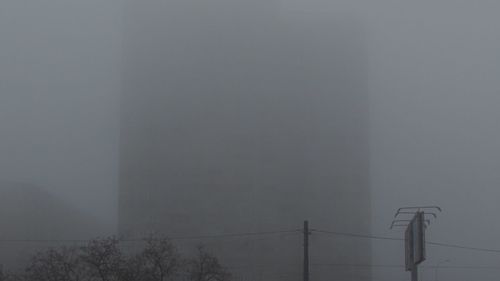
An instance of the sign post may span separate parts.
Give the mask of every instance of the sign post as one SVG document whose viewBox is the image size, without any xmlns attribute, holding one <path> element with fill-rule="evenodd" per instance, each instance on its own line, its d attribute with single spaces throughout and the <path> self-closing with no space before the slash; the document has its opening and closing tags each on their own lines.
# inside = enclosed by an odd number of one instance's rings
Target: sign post
<svg viewBox="0 0 500 281">
<path fill-rule="evenodd" d="M 418 211 L 408 225 L 405 232 L 405 267 L 407 271 L 411 271 L 411 281 L 418 281 L 418 265 L 423 262 L 426 258 L 425 241 L 425 215 L 423 211 Z"/>
</svg>

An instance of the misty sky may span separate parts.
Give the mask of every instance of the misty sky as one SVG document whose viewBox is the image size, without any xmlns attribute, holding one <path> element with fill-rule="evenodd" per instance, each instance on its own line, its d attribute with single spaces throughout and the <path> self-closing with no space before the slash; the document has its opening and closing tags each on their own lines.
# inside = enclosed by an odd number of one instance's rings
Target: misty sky
<svg viewBox="0 0 500 281">
<path fill-rule="evenodd" d="M 1 141 L 0 180 L 35 184 L 67 200 L 73 205 L 94 215 L 98 215 L 105 221 L 112 222 L 116 217 L 115 205 L 118 133 L 118 108 L 120 41 L 120 6 L 118 1 L 71 1 L 59 0 L 25 1 L 6 0 L 0 2 L 0 120 Z"/>
<path fill-rule="evenodd" d="M 495 224 L 499 212 L 500 160 L 500 64 L 499 1 L 425 0 L 416 1 L 375 0 L 369 1 L 281 0 L 280 16 L 322 18 L 338 17 L 360 26 L 364 35 L 370 104 L 370 156 L 372 199 L 372 231 L 376 234 L 400 236 L 400 232 L 387 230 L 395 209 L 401 205 L 438 204 L 445 210 L 429 229 L 429 240 L 483 247 L 500 248 L 498 241 L 500 227 Z M 112 224 L 116 218 L 116 205 L 118 154 L 120 72 L 122 29 L 122 3 L 117 0 L 2 0 L 0 8 L 0 180 L 32 183 L 44 188 L 79 208 Z M 500 261 L 500 255 L 430 248 L 428 266 L 449 258 L 454 265 L 494 265 Z M 384 242 L 374 242 L 374 264 L 402 264 L 402 249 L 399 243 L 390 247 Z M 376 269 L 375 273 L 380 279 L 395 280 L 407 275 L 393 269 Z M 472 278 L 475 272 L 442 269 L 441 276 Z M 499 271 L 481 272 L 486 280 L 492 280 Z M 434 271 L 424 270 L 423 277 L 432 280 Z"/>
</svg>

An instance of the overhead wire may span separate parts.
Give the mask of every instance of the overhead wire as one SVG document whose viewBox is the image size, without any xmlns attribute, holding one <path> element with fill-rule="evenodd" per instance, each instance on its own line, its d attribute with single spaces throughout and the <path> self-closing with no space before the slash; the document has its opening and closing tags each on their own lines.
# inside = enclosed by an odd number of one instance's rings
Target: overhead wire
<svg viewBox="0 0 500 281">
<path fill-rule="evenodd" d="M 362 238 L 380 240 L 403 241 L 405 239 L 395 237 L 381 236 L 362 234 L 343 232 L 313 229 L 310 231 L 318 233 L 334 235 L 339 236 L 345 236 L 349 237 Z M 426 241 L 426 244 L 430 245 L 450 248 L 454 248 L 466 250 L 470 250 L 484 252 L 496 253 L 500 253 L 500 249 L 494 249 L 478 247 L 467 246 L 455 244 L 447 243 L 440 242 Z"/>
<path fill-rule="evenodd" d="M 363 264 L 341 263 L 314 263 L 309 266 L 317 267 L 320 266 L 344 267 L 357 267 L 378 268 L 405 268 L 405 265 L 387 264 Z M 437 269 L 435 268 L 444 269 L 491 269 L 500 270 L 500 266 L 483 266 L 479 265 L 475 266 L 476 265 L 465 266 L 461 265 L 453 266 L 425 266 L 425 265 L 420 268 Z"/>
<path fill-rule="evenodd" d="M 165 236 L 171 240 L 192 240 L 209 239 L 232 238 L 238 238 L 256 236 L 262 236 L 284 234 L 298 234 L 303 230 L 299 229 L 291 229 L 289 230 L 279 230 L 273 231 L 251 232 L 227 233 L 202 235 L 182 236 Z M 311 233 L 316 233 L 332 235 L 366 239 L 393 241 L 404 241 L 404 239 L 395 237 L 365 234 L 317 229 L 311 229 Z M 91 241 L 93 239 L 0 239 L 0 243 L 83 243 Z M 479 247 L 468 246 L 456 244 L 430 241 L 425 241 L 428 245 L 466 250 L 495 253 L 500 253 L 500 249 L 495 249 Z M 121 242 L 142 242 L 146 240 L 143 238 L 130 238 L 126 239 L 117 239 Z"/>
<path fill-rule="evenodd" d="M 244 232 L 228 233 L 201 235 L 185 236 L 166 236 L 171 240 L 186 240 L 207 239 L 230 238 L 239 238 L 255 236 L 261 236 L 287 234 L 300 234 L 303 229 L 292 229 L 288 230 L 265 231 L 259 232 Z M 404 239 L 395 237 L 373 235 L 347 232 L 322 230 L 320 229 L 311 229 L 312 233 L 326 234 L 338 236 L 343 236 L 356 238 L 382 240 L 389 241 L 404 241 Z M 0 243 L 74 243 L 89 242 L 93 239 L 0 239 Z M 363 264 L 341 263 L 312 263 L 311 267 L 323 267 L 327 266 L 336 267 L 355 267 L 378 268 L 404 268 L 404 265 L 386 264 Z M 428 241 L 426 243 L 430 245 L 443 247 L 454 248 L 487 252 L 500 253 L 500 250 L 476 247 L 464 246 L 462 245 Z M 500 267 L 492 266 L 441 266 L 438 268 L 449 269 L 485 269 L 500 270 Z M 116 239 L 121 242 L 142 242 L 146 239 L 136 238 L 134 239 Z M 436 266 L 422 266 L 422 268 L 436 268 Z M 237 265 L 232 267 L 238 267 Z"/>
<path fill-rule="evenodd" d="M 340 236 L 344 236 L 362 238 L 372 239 L 383 240 L 403 241 L 405 239 L 393 237 L 379 236 L 363 234 L 352 233 L 346 232 L 330 231 L 314 229 L 311 229 L 312 232 L 327 234 L 330 234 Z"/>
<path fill-rule="evenodd" d="M 182 236 L 166 236 L 167 239 L 172 240 L 186 240 L 209 239 L 239 237 L 262 236 L 283 234 L 298 233 L 298 230 L 280 230 L 276 231 L 250 232 L 231 233 L 211 234 L 204 235 Z M 0 243 L 71 243 L 88 242 L 94 239 L 0 239 Z M 142 242 L 146 240 L 143 238 L 131 238 L 123 239 L 117 238 L 118 241 L 123 242 Z"/>
</svg>

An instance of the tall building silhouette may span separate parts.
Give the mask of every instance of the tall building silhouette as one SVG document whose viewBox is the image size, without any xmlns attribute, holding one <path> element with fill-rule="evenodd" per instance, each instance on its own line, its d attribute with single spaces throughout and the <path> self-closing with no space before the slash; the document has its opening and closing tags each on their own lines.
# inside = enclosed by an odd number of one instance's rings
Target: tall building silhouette
<svg viewBox="0 0 500 281">
<path fill-rule="evenodd" d="M 121 122 L 119 226 L 121 234 L 129 237 L 144 235 L 152 231 L 174 236 L 208 235 L 212 234 L 293 230 L 301 228 L 303 219 L 308 219 L 313 229 L 369 233 L 370 201 L 368 179 L 368 107 L 362 32 L 359 26 L 343 20 L 315 20 L 299 16 L 287 16 L 271 1 L 188 0 L 178 1 L 148 1 L 130 1 L 126 8 L 124 50 L 124 70 Z M 295 233 L 204 240 L 230 268 L 237 280 L 301 280 L 302 246 L 301 233 Z M 317 263 L 328 264 L 370 263 L 370 244 L 366 241 L 314 233 L 311 237 L 311 279 L 369 280 L 369 270 L 349 267 L 314 267 Z"/>
</svg>

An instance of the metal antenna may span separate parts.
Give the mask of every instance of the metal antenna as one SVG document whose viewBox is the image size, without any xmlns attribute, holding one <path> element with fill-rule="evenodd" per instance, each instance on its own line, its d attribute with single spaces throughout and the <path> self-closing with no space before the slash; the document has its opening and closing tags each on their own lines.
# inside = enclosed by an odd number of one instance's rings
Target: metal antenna
<svg viewBox="0 0 500 281">
<path fill-rule="evenodd" d="M 394 216 L 394 220 L 391 223 L 390 229 L 393 229 L 394 227 L 407 226 L 411 219 L 397 219 L 399 215 L 414 215 L 418 212 L 424 213 L 424 216 L 429 215 L 436 219 L 437 219 L 437 213 L 442 212 L 442 208 L 438 206 L 405 206 L 397 209 L 397 210 Z M 431 223 L 430 219 L 425 219 L 426 227 L 430 225 Z M 405 222 L 407 224 L 400 224 Z"/>
<path fill-rule="evenodd" d="M 400 211 L 398 212 L 394 215 L 395 219 L 398 215 L 403 214 L 410 214 L 414 215 L 415 213 L 416 212 L 404 211 Z M 431 215 L 435 218 L 437 218 L 437 214 L 433 212 L 424 212 L 425 215 Z"/>
</svg>

